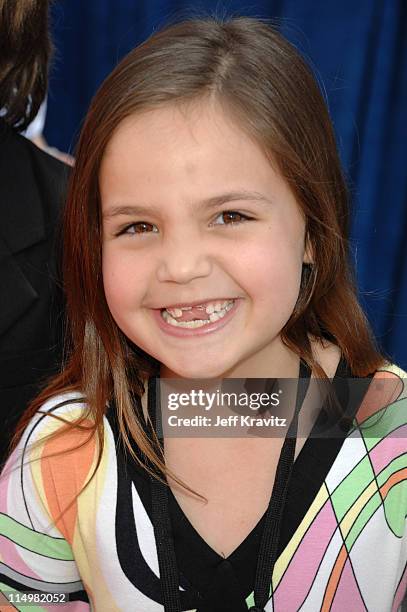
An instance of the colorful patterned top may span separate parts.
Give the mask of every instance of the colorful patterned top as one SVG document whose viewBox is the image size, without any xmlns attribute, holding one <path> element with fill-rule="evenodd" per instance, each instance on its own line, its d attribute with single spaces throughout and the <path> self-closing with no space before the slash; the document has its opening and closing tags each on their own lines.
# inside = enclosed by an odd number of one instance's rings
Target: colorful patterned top
<svg viewBox="0 0 407 612">
<path fill-rule="evenodd" d="M 76 500 L 76 495 L 88 482 L 96 465 L 97 443 L 85 430 L 72 429 L 57 437 L 45 437 L 65 425 L 48 413 L 70 420 L 82 413 L 84 406 L 78 394 L 70 393 L 49 401 L 33 419 L 17 448 L 9 459 L 0 479 L 0 610 L 52 610 L 112 612 L 118 610 L 140 612 L 162 612 L 158 560 L 151 514 L 148 477 L 125 456 L 116 444 L 117 432 L 113 416 L 108 414 L 104 420 L 104 452 L 95 476 Z M 315 612 L 319 611 L 392 612 L 400 610 L 407 583 L 407 532 L 405 522 L 407 511 L 407 374 L 394 366 L 377 373 L 354 419 L 354 427 L 345 437 L 325 476 L 279 555 L 272 577 L 274 593 L 265 608 L 267 612 Z M 188 592 L 188 582 L 180 581 L 182 610 L 200 610 Z M 392 381 L 392 398 L 378 383 L 381 378 Z M 248 591 L 247 606 L 253 605 L 253 595 Z M 306 444 L 295 463 L 305 458 Z M 52 604 L 52 595 L 67 603 Z M 29 601 L 26 591 L 36 591 Z"/>
</svg>

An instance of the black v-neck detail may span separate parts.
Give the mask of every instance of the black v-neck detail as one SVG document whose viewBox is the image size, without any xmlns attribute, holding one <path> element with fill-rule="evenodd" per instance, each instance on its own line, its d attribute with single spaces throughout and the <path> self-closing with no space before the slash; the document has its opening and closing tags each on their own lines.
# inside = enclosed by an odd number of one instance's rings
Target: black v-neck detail
<svg viewBox="0 0 407 612">
<path fill-rule="evenodd" d="M 266 511 L 254 528 L 230 555 L 225 560 L 202 538 L 187 518 L 171 490 L 169 489 L 169 507 L 175 546 L 178 568 L 185 585 L 195 592 L 196 599 L 207 602 L 199 608 L 199 612 L 212 612 L 210 605 L 229 606 L 223 610 L 232 610 L 230 594 L 217 585 L 221 576 L 228 577 L 237 584 L 242 597 L 246 598 L 253 590 L 257 557 L 265 519 Z M 282 519 L 278 549 L 278 557 L 283 552 L 303 519 L 323 483 L 341 448 L 348 431 L 344 428 L 339 433 L 336 429 L 334 438 L 315 437 L 323 419 L 323 408 L 294 463 L 288 488 L 286 504 Z M 352 403 L 344 401 L 343 413 L 351 422 L 370 383 L 371 377 L 367 377 L 365 385 L 360 385 L 360 396 L 353 395 Z M 345 360 L 341 358 L 332 381 L 333 386 L 340 384 L 340 379 L 353 377 Z M 209 593 L 213 592 L 213 600 Z M 224 579 L 223 586 L 227 584 Z"/>
</svg>

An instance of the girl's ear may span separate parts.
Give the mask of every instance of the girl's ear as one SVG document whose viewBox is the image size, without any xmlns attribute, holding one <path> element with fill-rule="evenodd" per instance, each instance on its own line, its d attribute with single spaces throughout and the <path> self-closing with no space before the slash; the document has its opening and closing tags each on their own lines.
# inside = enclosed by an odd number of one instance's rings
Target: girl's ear
<svg viewBox="0 0 407 612">
<path fill-rule="evenodd" d="M 308 264 L 313 264 L 315 260 L 314 259 L 314 252 L 309 235 L 308 231 L 305 240 L 305 247 L 303 259 L 303 263 Z"/>
</svg>

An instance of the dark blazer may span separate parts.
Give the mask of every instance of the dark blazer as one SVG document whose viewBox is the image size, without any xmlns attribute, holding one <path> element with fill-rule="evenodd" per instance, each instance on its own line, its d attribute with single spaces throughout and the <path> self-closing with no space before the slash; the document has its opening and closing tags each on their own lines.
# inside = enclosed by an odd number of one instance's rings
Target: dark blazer
<svg viewBox="0 0 407 612">
<path fill-rule="evenodd" d="M 61 361 L 63 322 L 63 305 L 62 292 L 57 277 L 56 242 L 60 243 L 58 232 L 69 167 L 39 149 L 31 142 L 10 128 L 0 118 L 0 366 L 0 466 L 17 421 L 28 404 L 37 393 L 46 378 L 58 369 Z"/>
</svg>

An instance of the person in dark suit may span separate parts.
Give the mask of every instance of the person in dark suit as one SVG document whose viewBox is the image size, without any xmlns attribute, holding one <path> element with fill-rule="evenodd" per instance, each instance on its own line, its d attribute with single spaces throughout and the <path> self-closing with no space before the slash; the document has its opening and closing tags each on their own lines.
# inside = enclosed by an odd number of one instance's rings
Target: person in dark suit
<svg viewBox="0 0 407 612">
<path fill-rule="evenodd" d="M 57 231 L 68 175 L 68 166 L 39 149 L 30 141 L 19 134 L 34 118 L 47 90 L 47 75 L 51 46 L 48 30 L 48 0 L 36 0 L 21 3 L 14 0 L 3 0 L 0 9 L 0 38 L 2 42 L 2 52 L 0 58 L 0 106 L 2 113 L 0 120 L 0 285 L 0 466 L 4 461 L 10 441 L 19 418 L 47 378 L 59 369 L 62 357 L 63 337 L 63 302 L 61 284 L 58 280 L 57 249 Z"/>
</svg>

